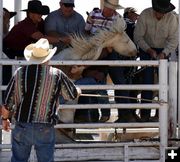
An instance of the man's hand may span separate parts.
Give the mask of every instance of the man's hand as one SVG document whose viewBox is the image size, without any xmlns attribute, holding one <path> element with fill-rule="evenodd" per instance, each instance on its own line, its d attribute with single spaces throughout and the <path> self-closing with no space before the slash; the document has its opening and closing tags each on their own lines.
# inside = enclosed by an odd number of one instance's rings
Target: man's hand
<svg viewBox="0 0 180 162">
<path fill-rule="evenodd" d="M 77 93 L 77 99 L 82 93 L 82 92 L 80 88 L 78 87 L 76 87 Z"/>
<path fill-rule="evenodd" d="M 166 54 L 162 52 L 160 53 L 159 53 L 157 57 L 159 58 L 157 59 L 165 59 L 166 58 Z"/>
<path fill-rule="evenodd" d="M 61 37 L 58 39 L 64 43 L 64 44 L 69 45 L 71 42 L 71 38 L 68 36 L 63 36 L 65 37 Z"/>
<path fill-rule="evenodd" d="M 83 65 L 73 65 L 71 69 L 70 73 L 74 74 L 81 75 L 83 71 L 85 68 L 85 66 Z"/>
<path fill-rule="evenodd" d="M 149 48 L 146 52 L 152 57 L 150 58 L 157 59 L 157 55 L 156 51 L 151 48 Z"/>
<path fill-rule="evenodd" d="M 8 132 L 9 132 L 11 128 L 10 127 L 10 123 L 9 119 L 5 120 L 2 120 L 2 126 L 3 130 L 7 131 Z"/>
</svg>

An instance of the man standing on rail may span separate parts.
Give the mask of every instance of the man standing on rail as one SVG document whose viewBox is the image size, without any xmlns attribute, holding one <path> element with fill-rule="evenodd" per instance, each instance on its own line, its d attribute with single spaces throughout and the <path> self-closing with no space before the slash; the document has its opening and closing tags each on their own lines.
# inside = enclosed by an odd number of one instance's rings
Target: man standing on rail
<svg viewBox="0 0 180 162">
<path fill-rule="evenodd" d="M 91 35 L 95 35 L 98 31 L 98 30 L 105 29 L 109 29 L 115 20 L 120 17 L 123 19 L 121 15 L 117 12 L 116 13 L 116 9 L 124 9 L 123 7 L 119 5 L 119 0 L 105 0 L 103 9 L 101 9 L 95 8 L 94 10 L 90 12 L 88 17 L 86 23 L 85 29 L 87 33 Z M 106 68 L 96 67 L 96 71 L 99 70 L 99 73 L 104 73 L 103 74 L 101 80 L 101 82 L 105 81 L 104 78 L 106 78 L 107 74 L 109 74 L 114 84 L 126 84 L 126 81 L 124 73 L 125 71 L 125 67 L 113 67 L 107 66 Z M 129 109 L 118 109 L 118 118 L 116 122 L 137 122 L 136 118 L 133 114 L 133 110 Z M 105 48 L 102 53 L 101 56 L 100 60 L 123 60 L 123 55 L 122 57 L 115 51 L 110 48 Z M 104 121 L 103 122 L 108 120 L 110 116 L 110 110 L 108 109 L 101 109 L 102 115 L 100 121 Z M 129 96 L 129 95 L 128 91 L 122 90 L 115 90 L 115 95 L 120 96 Z M 122 99 L 116 98 L 115 99 L 116 103 L 129 103 L 129 101 L 130 100 L 121 98 Z M 95 78 L 100 76 L 99 74 L 98 75 L 94 75 Z M 94 67 L 89 67 L 93 70 Z"/>
<path fill-rule="evenodd" d="M 175 7 L 171 2 L 170 4 L 170 0 L 152 0 L 152 7 L 145 9 L 140 15 L 137 21 L 137 22 L 134 33 L 134 40 L 135 42 L 140 48 L 139 52 L 141 61 L 142 60 L 152 60 L 167 59 L 170 55 L 171 53 L 175 51 L 178 45 L 178 21 L 176 15 L 172 12 L 175 8 Z M 154 74 L 155 68 L 153 67 L 148 67 L 143 70 L 143 84 L 153 84 L 154 80 Z M 142 121 L 146 122 L 151 121 L 156 121 L 158 120 L 158 113 L 156 113 L 157 116 L 154 118 L 150 118 L 151 116 L 151 110 L 144 109 L 142 110 L 141 111 L 141 117 Z M 141 96 L 142 98 L 152 100 L 153 98 L 153 91 L 142 91 Z"/>
</svg>

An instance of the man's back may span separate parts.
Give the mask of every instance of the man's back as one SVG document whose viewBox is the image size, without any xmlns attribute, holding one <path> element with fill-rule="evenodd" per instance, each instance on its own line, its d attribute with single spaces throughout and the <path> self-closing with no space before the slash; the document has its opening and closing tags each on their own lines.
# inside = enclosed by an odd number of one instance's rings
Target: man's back
<svg viewBox="0 0 180 162">
<path fill-rule="evenodd" d="M 5 101 L 11 108 L 11 104 L 15 104 L 16 110 L 15 117 L 17 121 L 22 122 L 49 123 L 53 123 L 54 117 L 53 115 L 57 107 L 58 99 L 58 95 L 62 94 L 64 98 L 69 99 L 73 99 L 77 97 L 76 89 L 72 82 L 69 81 L 66 76 L 61 70 L 45 65 L 30 65 L 28 66 L 24 66 L 18 69 L 15 74 L 10 83 L 7 89 L 7 96 Z M 16 95 L 15 93 L 16 90 Z"/>
</svg>

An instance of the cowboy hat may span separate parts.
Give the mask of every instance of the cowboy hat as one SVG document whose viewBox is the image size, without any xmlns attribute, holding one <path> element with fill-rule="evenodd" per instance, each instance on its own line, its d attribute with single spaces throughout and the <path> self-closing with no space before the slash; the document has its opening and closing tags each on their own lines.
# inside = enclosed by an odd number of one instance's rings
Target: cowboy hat
<svg viewBox="0 0 180 162">
<path fill-rule="evenodd" d="M 43 15 L 45 15 L 49 14 L 50 11 L 48 6 L 42 5 L 42 3 L 40 1 L 36 0 L 32 0 L 28 2 L 28 9 L 21 10 L 24 11 L 40 14 Z"/>
<path fill-rule="evenodd" d="M 44 38 L 42 38 L 35 43 L 29 45 L 25 47 L 24 54 L 25 59 L 30 62 L 31 61 L 37 64 L 41 64 L 46 62 L 52 58 L 55 53 L 57 49 L 56 47 L 52 49 L 49 44 L 48 40 Z"/>
<path fill-rule="evenodd" d="M 175 7 L 171 2 L 170 4 L 170 0 L 152 0 L 152 6 L 155 11 L 162 13 L 167 13 L 175 9 Z"/>
<path fill-rule="evenodd" d="M 104 7 L 106 7 L 114 10 L 119 9 L 123 9 L 125 8 L 119 5 L 119 0 L 104 0 Z"/>
<path fill-rule="evenodd" d="M 132 12 L 135 13 L 138 11 L 134 8 L 132 7 L 128 7 L 124 9 L 124 13 Z"/>
<path fill-rule="evenodd" d="M 3 8 L 3 12 L 6 12 L 10 14 L 10 18 L 14 17 L 17 13 L 18 12 L 11 12 L 5 8 Z"/>
</svg>

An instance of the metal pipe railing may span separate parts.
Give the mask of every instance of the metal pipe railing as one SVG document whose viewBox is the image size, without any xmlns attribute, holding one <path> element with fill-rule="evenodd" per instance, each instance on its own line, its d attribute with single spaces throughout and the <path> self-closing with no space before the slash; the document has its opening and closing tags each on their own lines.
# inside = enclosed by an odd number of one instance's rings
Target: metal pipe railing
<svg viewBox="0 0 180 162">
<path fill-rule="evenodd" d="M 141 128 L 145 127 L 149 128 L 154 127 L 159 127 L 160 129 L 160 161 L 163 162 L 165 161 L 165 149 L 167 146 L 168 130 L 167 132 L 168 123 L 167 125 L 168 120 L 167 111 L 168 106 L 167 99 L 168 86 L 167 81 L 168 76 L 167 71 L 168 66 L 167 61 L 168 60 L 161 60 L 159 61 L 105 61 L 51 61 L 50 64 L 57 65 L 105 65 L 110 64 L 110 66 L 153 66 L 157 67 L 159 64 L 159 84 L 153 85 L 103 85 L 102 87 L 98 85 L 98 87 L 96 86 L 92 86 L 94 87 L 89 86 L 89 89 L 118 89 L 139 90 L 137 89 L 141 88 L 144 90 L 149 89 L 147 90 L 152 90 L 159 91 L 159 99 L 163 101 L 165 101 L 160 104 L 158 103 L 136 104 L 105 104 L 99 105 L 101 104 L 93 104 L 93 108 L 98 108 L 102 106 L 103 105 L 103 109 L 104 108 L 139 108 L 151 108 L 160 109 L 159 112 L 159 122 L 157 123 L 113 123 L 83 124 L 78 124 L 74 123 L 70 124 L 60 124 L 55 126 L 55 128 L 120 128 L 118 127 L 125 128 Z M 25 65 L 29 64 L 25 61 L 19 60 L 14 61 L 10 60 L 5 61 L 1 60 L 0 60 L 0 64 L 7 65 L 13 64 L 14 65 Z M 64 109 L 92 108 L 91 104 L 87 105 L 61 105 L 60 107 Z M 85 89 L 88 88 L 84 86 L 80 87 Z"/>
<path fill-rule="evenodd" d="M 168 144 L 167 141 L 168 143 L 168 104 L 166 103 L 160 105 L 159 114 L 160 132 L 160 158 L 161 162 L 164 162 L 165 160 L 165 150 Z M 166 102 L 168 101 L 168 68 L 167 60 L 160 60 L 159 71 L 159 83 L 160 87 L 159 92 L 159 99 Z"/>
</svg>

